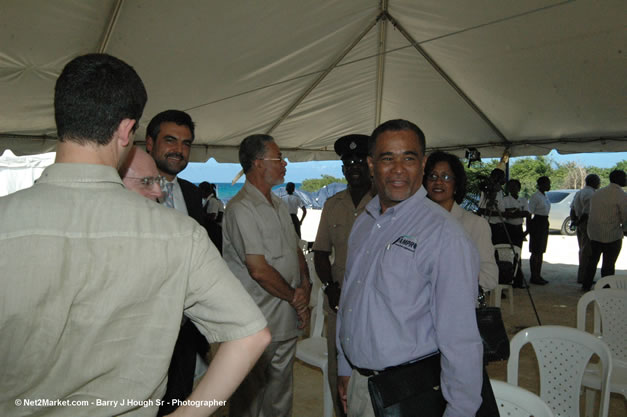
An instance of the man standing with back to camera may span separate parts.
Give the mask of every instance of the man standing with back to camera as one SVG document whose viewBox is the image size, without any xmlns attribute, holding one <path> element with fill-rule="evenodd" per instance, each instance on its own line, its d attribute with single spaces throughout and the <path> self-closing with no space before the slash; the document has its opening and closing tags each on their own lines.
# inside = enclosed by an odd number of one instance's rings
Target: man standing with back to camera
<svg viewBox="0 0 627 417">
<path fill-rule="evenodd" d="M 347 189 L 336 194 L 327 200 L 322 211 L 316 239 L 313 247 L 316 272 L 321 281 L 327 299 L 324 305 L 327 313 L 327 323 L 328 377 L 334 404 L 336 416 L 341 417 L 343 413 L 343 408 L 339 400 L 337 385 L 337 353 L 335 337 L 336 329 L 336 317 L 343 280 L 348 248 L 348 238 L 354 222 L 363 211 L 366 205 L 372 198 L 372 186 L 367 164 L 368 142 L 369 136 L 357 134 L 351 134 L 339 138 L 334 145 L 335 151 L 342 160 L 342 171 L 347 181 Z M 334 252 L 334 261 L 332 266 L 329 258 Z"/>
<path fill-rule="evenodd" d="M 347 404 L 349 417 L 374 417 L 374 411 L 368 391 L 368 377 L 388 373 L 391 367 L 406 366 L 423 385 L 424 393 L 435 393 L 433 406 L 420 405 L 425 415 L 443 415 L 447 417 L 473 417 L 481 404 L 482 370 L 482 343 L 477 327 L 475 308 L 478 290 L 479 258 L 477 251 L 460 225 L 446 212 L 428 198 L 422 184 L 426 145 L 423 132 L 414 124 L 405 120 L 390 120 L 377 127 L 370 138 L 368 164 L 377 192 L 353 226 L 349 241 L 349 252 L 337 321 L 338 371 L 338 383 L 341 399 Z M 439 391 L 444 400 L 437 399 Z"/>
<path fill-rule="evenodd" d="M 46 168 L 33 187 L 0 198 L 0 308 L 0 416 L 36 414 L 72 416 L 112 415 L 154 416 L 164 391 L 167 373 L 183 310 L 211 341 L 223 341 L 212 364 L 189 400 L 225 401 L 253 365 L 271 338 L 260 312 L 207 239 L 205 231 L 196 223 L 125 188 L 117 172 L 128 156 L 147 97 L 143 83 L 131 66 L 107 54 L 91 54 L 77 57 L 65 66 L 56 83 L 54 99 L 55 119 L 59 138 L 55 163 Z M 25 400 L 86 401 L 82 406 L 60 405 L 44 409 Z M 213 407 L 182 406 L 178 412 L 210 415 L 219 405 L 213 402 Z"/>
</svg>

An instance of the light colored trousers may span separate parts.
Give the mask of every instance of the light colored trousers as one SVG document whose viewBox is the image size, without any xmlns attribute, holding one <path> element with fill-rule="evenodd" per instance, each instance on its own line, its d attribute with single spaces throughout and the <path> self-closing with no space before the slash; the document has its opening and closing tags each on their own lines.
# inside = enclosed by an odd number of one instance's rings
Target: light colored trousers
<svg viewBox="0 0 627 417">
<path fill-rule="evenodd" d="M 293 387 L 293 369 L 297 337 L 286 341 L 273 342 L 268 346 L 256 364 L 229 401 L 230 417 L 292 417 Z"/>
</svg>

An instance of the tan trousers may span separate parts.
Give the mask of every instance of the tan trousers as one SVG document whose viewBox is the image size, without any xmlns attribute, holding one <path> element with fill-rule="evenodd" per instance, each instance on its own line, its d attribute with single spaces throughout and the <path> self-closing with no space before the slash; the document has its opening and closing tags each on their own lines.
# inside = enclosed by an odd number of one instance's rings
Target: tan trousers
<svg viewBox="0 0 627 417">
<path fill-rule="evenodd" d="M 349 383 L 347 396 L 348 406 L 348 417 L 375 417 L 368 389 L 368 378 L 360 374 L 355 370 L 353 370 Z"/>
<path fill-rule="evenodd" d="M 297 338 L 286 341 L 270 343 L 256 364 L 229 401 L 230 417 L 292 417 L 293 385 L 293 369 Z"/>
</svg>

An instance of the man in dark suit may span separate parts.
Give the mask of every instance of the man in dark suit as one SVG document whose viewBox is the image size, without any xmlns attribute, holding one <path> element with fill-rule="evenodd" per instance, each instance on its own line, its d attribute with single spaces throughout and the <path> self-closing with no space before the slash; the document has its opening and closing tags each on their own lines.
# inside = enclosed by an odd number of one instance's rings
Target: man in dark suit
<svg viewBox="0 0 627 417">
<path fill-rule="evenodd" d="M 194 123 L 187 113 L 177 110 L 166 110 L 156 115 L 150 122 L 146 131 L 146 149 L 155 161 L 160 174 L 166 179 L 162 201 L 165 206 L 173 208 L 192 217 L 202 225 L 206 227 L 205 218 L 203 212 L 201 191 L 195 185 L 176 176 L 188 165 L 191 147 L 194 137 Z M 159 415 L 167 414 L 177 408 L 168 403 L 174 399 L 185 400 L 192 392 L 197 353 L 205 357 L 209 349 L 207 341 L 190 321 L 184 317 L 174 351 L 168 374 L 167 390 L 163 399 L 165 403 L 160 407 Z"/>
</svg>

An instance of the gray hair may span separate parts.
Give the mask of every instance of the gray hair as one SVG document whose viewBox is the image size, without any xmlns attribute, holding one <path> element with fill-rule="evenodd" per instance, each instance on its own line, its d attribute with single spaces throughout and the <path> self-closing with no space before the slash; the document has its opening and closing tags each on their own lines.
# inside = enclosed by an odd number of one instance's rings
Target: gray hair
<svg viewBox="0 0 627 417">
<path fill-rule="evenodd" d="M 274 142 L 274 138 L 272 136 L 264 134 L 255 134 L 247 137 L 241 142 L 239 149 L 239 161 L 245 174 L 249 171 L 252 166 L 254 160 L 263 157 L 266 151 L 266 142 Z"/>
</svg>

